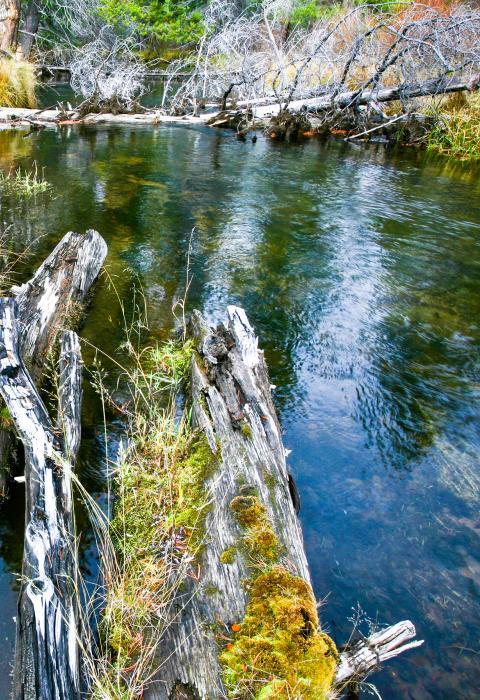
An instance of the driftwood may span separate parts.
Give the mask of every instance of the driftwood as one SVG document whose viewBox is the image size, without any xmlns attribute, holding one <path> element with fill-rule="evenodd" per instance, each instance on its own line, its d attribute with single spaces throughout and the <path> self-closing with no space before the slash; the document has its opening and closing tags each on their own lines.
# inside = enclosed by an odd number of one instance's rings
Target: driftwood
<svg viewBox="0 0 480 700">
<path fill-rule="evenodd" d="M 145 691 L 145 700 L 200 699 L 215 700 L 226 697 L 219 660 L 219 641 L 213 630 L 221 620 L 228 635 L 231 623 L 243 620 L 249 596 L 244 585 L 251 575 L 251 561 L 238 544 L 242 537 L 242 530 L 231 506 L 240 495 L 253 492 L 265 509 L 282 551 L 279 564 L 311 586 L 309 569 L 304 549 L 301 528 L 296 512 L 299 504 L 293 480 L 287 469 L 286 455 L 274 406 L 263 352 L 258 349 L 258 341 L 242 309 L 230 305 L 228 328 L 221 326 L 216 330 L 209 328 L 198 311 L 192 315 L 191 328 L 197 351 L 191 359 L 191 398 L 194 423 L 204 432 L 212 451 L 218 456 L 218 466 L 205 485 L 211 504 L 205 526 L 205 542 L 199 565 L 199 580 L 188 579 L 173 620 L 159 643 L 158 658 L 159 671 L 155 680 Z M 399 645 L 404 639 L 384 648 L 379 640 L 379 657 L 372 651 L 349 650 L 340 657 L 337 678 L 338 684 L 344 686 L 348 679 L 368 673 L 373 665 L 372 654 L 377 662 L 389 657 L 382 652 Z M 233 548 L 236 554 L 227 564 L 222 556 Z M 402 623 L 412 633 L 412 623 Z"/>
<path fill-rule="evenodd" d="M 19 287 L 13 287 L 11 291 L 16 296 L 20 341 L 20 352 L 34 383 L 39 382 L 48 353 L 53 346 L 58 333 L 69 317 L 77 313 L 99 273 L 106 257 L 107 247 L 103 239 L 96 231 L 90 230 L 85 234 L 67 233 L 28 282 Z M 0 493 L 4 493 L 8 459 L 12 442 L 9 431 L 0 430 Z"/>
<path fill-rule="evenodd" d="M 0 299 L 0 393 L 8 409 L 25 450 L 26 521 L 21 591 L 19 595 L 14 680 L 14 700 L 73 700 L 80 697 L 79 666 L 76 621 L 75 561 L 71 485 L 71 469 L 79 447 L 81 382 L 79 341 L 75 333 L 66 331 L 61 340 L 60 367 L 59 415 L 58 424 L 54 426 L 21 357 L 21 335 L 15 299 Z"/>
<path fill-rule="evenodd" d="M 213 452 L 221 456 L 219 466 L 206 486 L 211 496 L 212 505 L 206 521 L 207 542 L 200 564 L 202 574 L 198 583 L 189 578 L 186 599 L 190 598 L 164 635 L 159 651 L 160 680 L 146 690 L 146 700 L 169 700 L 174 689 L 180 683 L 193 689 L 190 698 L 222 698 L 222 672 L 218 661 L 219 645 L 214 633 L 207 630 L 219 619 L 231 623 L 242 619 L 245 613 L 247 597 L 241 582 L 249 577 L 248 565 L 241 556 L 227 566 L 221 562 L 222 553 L 237 543 L 241 534 L 230 507 L 232 500 L 239 495 L 239 482 L 243 482 L 256 489 L 289 560 L 289 567 L 306 581 L 310 580 L 300 527 L 289 490 L 289 482 L 280 428 L 271 397 L 270 385 L 262 352 L 257 349 L 257 340 L 242 310 L 229 306 L 231 348 L 227 350 L 224 331 L 215 332 L 207 327 L 199 313 L 193 313 L 192 328 L 199 354 L 192 357 L 191 386 L 194 421 L 204 431 Z M 218 591 L 213 597 L 210 590 Z M 209 374 L 216 377 L 210 381 Z"/>
</svg>

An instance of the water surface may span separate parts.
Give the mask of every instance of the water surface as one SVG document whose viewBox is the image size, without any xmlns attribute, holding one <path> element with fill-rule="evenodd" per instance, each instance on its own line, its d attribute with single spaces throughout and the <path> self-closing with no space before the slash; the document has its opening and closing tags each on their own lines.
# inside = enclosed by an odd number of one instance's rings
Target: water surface
<svg viewBox="0 0 480 700">
<path fill-rule="evenodd" d="M 183 128 L 126 128 L 47 130 L 24 139 L 20 133 L 0 132 L 1 168 L 28 167 L 36 160 L 55 187 L 55 198 L 39 197 L 35 204 L 3 198 L 1 217 L 21 241 L 33 241 L 33 254 L 23 274 L 35 266 L 67 230 L 98 229 L 109 243 L 108 271 L 130 314 L 135 283 L 141 283 L 148 302 L 152 341 L 167 337 L 173 328 L 171 304 L 184 293 L 186 254 L 192 229 L 192 285 L 188 305 L 202 309 L 212 320 L 224 319 L 226 303 L 244 305 L 265 349 L 291 465 L 300 489 L 305 540 L 317 597 L 327 599 L 321 613 L 325 625 L 340 644 L 348 639 L 357 606 L 372 620 L 390 624 L 406 617 L 414 621 L 426 646 L 394 662 L 374 678 L 385 700 L 472 700 L 478 697 L 480 599 L 479 532 L 480 472 L 479 466 L 480 224 L 478 170 L 408 150 L 398 154 L 379 148 L 313 141 L 289 147 L 259 139 L 256 144 L 237 142 L 229 132 Z M 11 484 L 12 499 L 0 510 L 1 667 L 0 690 L 6 698 L 13 639 L 15 573 L 19 572 L 23 521 L 22 486 Z M 106 277 L 99 283 L 82 335 L 109 353 L 115 353 L 123 339 L 121 312 L 111 284 Z M 81 474 L 89 489 L 100 494 L 105 486 L 105 441 L 100 405 L 86 384 Z M 122 428 L 111 416 L 108 429 L 114 445 Z"/>
</svg>

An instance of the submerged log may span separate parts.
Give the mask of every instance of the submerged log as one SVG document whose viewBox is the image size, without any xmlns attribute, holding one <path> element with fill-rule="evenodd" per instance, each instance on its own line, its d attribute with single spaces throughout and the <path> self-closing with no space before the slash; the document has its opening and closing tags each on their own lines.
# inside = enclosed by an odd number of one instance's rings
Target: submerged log
<svg viewBox="0 0 480 700">
<path fill-rule="evenodd" d="M 34 383 L 39 382 L 49 352 L 54 345 L 58 333 L 67 320 L 78 313 L 93 283 L 98 276 L 107 254 L 107 246 L 101 235 L 92 229 L 83 234 L 71 232 L 66 234 L 28 282 L 11 290 L 15 295 L 17 303 L 17 314 L 20 336 L 20 352 Z M 10 434 L 7 430 L 0 430 L 0 494 L 5 492 L 8 459 L 12 442 Z"/>
<path fill-rule="evenodd" d="M 21 336 L 16 303 L 13 299 L 0 299 L 0 393 L 8 409 L 25 449 L 26 523 L 21 587 L 18 604 L 13 700 L 73 700 L 80 697 L 79 662 L 76 603 L 75 562 L 71 485 L 72 465 L 79 447 L 81 384 L 79 338 L 71 331 L 62 336 L 60 365 L 59 424 L 54 426 L 21 357 Z"/>
<path fill-rule="evenodd" d="M 209 699 L 214 700 L 226 697 L 256 697 L 260 689 L 265 688 L 265 697 L 290 697 L 284 678 L 296 678 L 296 698 L 307 685 L 319 700 L 325 699 L 335 683 L 339 668 L 359 669 L 356 655 L 340 656 L 330 638 L 320 629 L 300 525 L 296 512 L 298 503 L 286 462 L 286 455 L 274 406 L 263 352 L 243 310 L 232 306 L 228 308 L 229 324 L 212 330 L 197 311 L 192 315 L 191 330 L 196 348 L 191 365 L 191 405 L 194 424 L 202 431 L 216 459 L 216 466 L 204 486 L 209 505 L 198 568 L 185 582 L 180 597 L 172 605 L 175 613 L 160 641 L 157 652 L 158 674 L 145 691 L 145 700 Z M 342 669 L 341 684 L 345 684 L 349 673 Z"/>
</svg>

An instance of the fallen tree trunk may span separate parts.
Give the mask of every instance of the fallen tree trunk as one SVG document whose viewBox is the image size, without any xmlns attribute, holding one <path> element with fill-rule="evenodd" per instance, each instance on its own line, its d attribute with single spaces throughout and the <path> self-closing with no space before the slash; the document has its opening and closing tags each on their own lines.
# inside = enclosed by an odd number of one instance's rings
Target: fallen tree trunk
<svg viewBox="0 0 480 700">
<path fill-rule="evenodd" d="M 145 691 L 145 700 L 215 700 L 226 697 L 255 697 L 264 688 L 264 697 L 290 697 L 295 687 L 295 697 L 302 697 L 301 688 L 311 688 L 308 696 L 324 700 L 336 682 L 343 685 L 361 669 L 355 655 L 340 656 L 330 638 L 321 631 L 297 512 L 299 501 L 293 480 L 287 469 L 286 455 L 272 398 L 266 365 L 256 337 L 242 308 L 230 306 L 228 327 L 209 328 L 199 313 L 194 311 L 191 322 L 191 332 L 196 348 L 191 365 L 191 407 L 194 424 L 203 432 L 212 452 L 216 455 L 216 467 L 204 485 L 209 505 L 197 575 L 186 579 L 181 595 L 172 607 L 176 610 L 157 649 L 159 670 L 155 680 Z"/>
<path fill-rule="evenodd" d="M 12 299 L 0 299 L 0 392 L 14 423 L 25 450 L 26 520 L 21 590 L 18 605 L 14 684 L 14 700 L 73 700 L 80 697 L 79 658 L 77 638 L 76 583 L 71 484 L 72 465 L 79 447 L 81 384 L 79 340 L 72 331 L 62 336 L 60 365 L 59 424 L 54 426 L 21 357 L 21 335 L 16 302 Z"/>
<path fill-rule="evenodd" d="M 11 288 L 17 302 L 21 357 L 28 368 L 34 384 L 39 382 L 49 352 L 54 345 L 58 332 L 70 317 L 78 315 L 79 307 L 84 301 L 104 262 L 107 251 L 106 243 L 96 231 L 91 230 L 84 234 L 70 232 L 66 234 L 30 280 L 21 286 Z M 8 459 L 12 443 L 9 431 L 0 430 L 0 493 L 5 493 Z"/>
<path fill-rule="evenodd" d="M 321 112 L 336 109 L 340 110 L 350 106 L 359 105 L 366 105 L 372 102 L 382 103 L 392 101 L 403 100 L 436 95 L 442 95 L 476 89 L 477 86 L 463 80 L 459 81 L 445 82 L 431 81 L 418 85 L 404 85 L 388 88 L 371 90 L 342 92 L 335 96 L 327 95 L 316 98 L 289 101 L 282 105 L 282 109 L 287 108 L 291 111 Z M 281 109 L 279 104 L 255 107 L 255 116 L 263 118 L 277 114 Z"/>
</svg>

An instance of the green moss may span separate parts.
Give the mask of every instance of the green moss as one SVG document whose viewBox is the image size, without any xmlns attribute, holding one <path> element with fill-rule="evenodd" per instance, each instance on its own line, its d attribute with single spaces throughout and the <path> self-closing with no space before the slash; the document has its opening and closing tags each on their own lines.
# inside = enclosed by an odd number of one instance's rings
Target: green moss
<svg viewBox="0 0 480 700">
<path fill-rule="evenodd" d="M 2 400 L 0 407 L 0 430 L 9 430 L 13 429 L 14 425 L 9 412 Z"/>
<path fill-rule="evenodd" d="M 318 630 L 319 624 L 315 600 L 310 585 L 301 578 L 291 573 L 281 566 L 277 565 L 253 579 L 245 616 L 230 648 L 221 653 L 220 660 L 224 668 L 224 682 L 230 698 L 253 698 L 257 700 L 297 698 L 304 700 L 322 700 L 327 698 L 334 678 L 338 655 L 333 641 L 326 635 Z"/>
<path fill-rule="evenodd" d="M 269 471 L 267 469 L 263 469 L 263 478 L 269 490 L 273 489 L 277 486 L 279 482 L 277 477 Z"/>
<path fill-rule="evenodd" d="M 273 561 L 278 557 L 280 550 L 279 543 L 271 524 L 266 508 L 260 501 L 256 495 L 240 495 L 232 500 L 230 506 L 238 522 L 246 532 L 242 539 L 242 543 L 246 548 L 249 554 L 253 556 L 259 556 L 267 561 Z"/>
<path fill-rule="evenodd" d="M 210 596 L 216 595 L 220 593 L 220 589 L 217 586 L 210 584 L 207 585 L 203 588 L 205 595 Z"/>
<path fill-rule="evenodd" d="M 232 546 L 223 551 L 220 557 L 220 559 L 221 563 L 226 565 L 231 564 L 235 561 L 235 558 L 237 551 L 236 547 Z"/>
<path fill-rule="evenodd" d="M 310 584 L 278 563 L 281 552 L 280 544 L 275 534 L 266 508 L 259 499 L 254 489 L 244 486 L 229 506 L 245 533 L 242 537 L 242 545 L 252 575 L 243 582 L 249 598 L 244 618 L 236 631 L 233 643 L 220 653 L 219 659 L 224 671 L 223 678 L 228 697 L 238 700 L 326 700 L 332 687 L 338 657 L 334 642 L 325 634 L 320 632 L 316 603 Z"/>
<path fill-rule="evenodd" d="M 247 439 L 251 439 L 252 437 L 252 430 L 250 425 L 246 419 L 243 419 L 240 428 L 242 433 Z"/>
<path fill-rule="evenodd" d="M 177 486 L 177 494 L 175 506 L 170 515 L 171 524 L 177 527 L 185 527 L 189 532 L 189 548 L 198 554 L 203 544 L 205 536 L 205 520 L 210 507 L 210 500 L 205 492 L 204 484 L 206 480 L 212 476 L 218 463 L 218 455 L 213 455 L 205 435 L 201 433 L 197 437 L 183 459 L 179 462 L 177 472 L 178 479 Z"/>
</svg>

